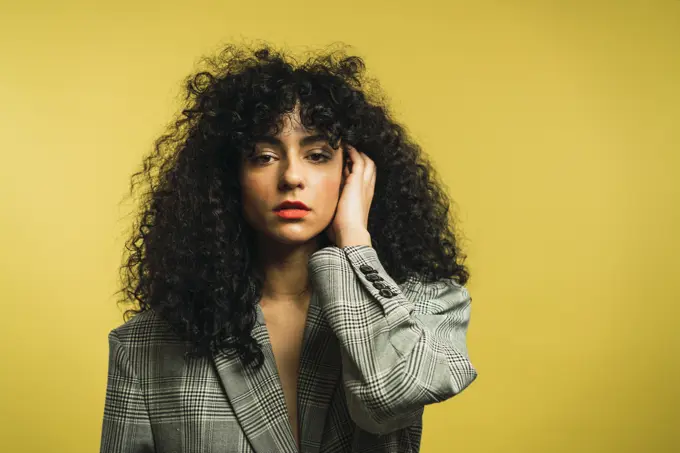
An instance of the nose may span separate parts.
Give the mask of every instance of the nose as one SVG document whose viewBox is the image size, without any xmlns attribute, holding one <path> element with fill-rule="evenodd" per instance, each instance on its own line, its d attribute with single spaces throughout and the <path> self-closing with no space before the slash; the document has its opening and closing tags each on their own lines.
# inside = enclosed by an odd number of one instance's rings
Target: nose
<svg viewBox="0 0 680 453">
<path fill-rule="evenodd" d="M 303 167 L 299 161 L 295 158 L 288 158 L 282 168 L 280 179 L 280 184 L 283 188 L 290 187 L 295 187 L 299 186 L 304 183 L 303 171 Z"/>
</svg>

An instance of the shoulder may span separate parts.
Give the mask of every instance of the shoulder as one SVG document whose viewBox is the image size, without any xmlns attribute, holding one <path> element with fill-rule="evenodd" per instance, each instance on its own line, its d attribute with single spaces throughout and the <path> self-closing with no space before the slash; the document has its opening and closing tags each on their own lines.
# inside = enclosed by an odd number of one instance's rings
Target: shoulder
<svg viewBox="0 0 680 453">
<path fill-rule="evenodd" d="M 135 315 L 123 324 L 109 332 L 109 338 L 114 339 L 126 346 L 145 344 L 164 343 L 179 343 L 181 342 L 173 331 L 168 323 L 152 310 L 148 310 Z"/>
<path fill-rule="evenodd" d="M 157 313 L 151 309 L 135 315 L 122 325 L 110 331 L 108 335 L 111 360 L 115 361 L 117 367 L 126 367 L 141 380 L 147 380 L 156 377 L 164 377 L 181 376 L 184 372 L 185 353 L 188 351 L 187 344 L 178 337 L 167 322 Z"/>
</svg>

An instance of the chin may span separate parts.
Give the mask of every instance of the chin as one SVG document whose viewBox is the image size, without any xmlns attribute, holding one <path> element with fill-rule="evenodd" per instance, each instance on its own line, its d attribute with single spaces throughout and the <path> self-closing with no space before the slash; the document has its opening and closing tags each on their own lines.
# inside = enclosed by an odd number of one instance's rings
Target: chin
<svg viewBox="0 0 680 453">
<path fill-rule="evenodd" d="M 317 234 L 303 233 L 278 232 L 280 233 L 272 235 L 272 238 L 277 242 L 289 245 L 301 245 L 306 244 L 317 239 Z"/>
</svg>

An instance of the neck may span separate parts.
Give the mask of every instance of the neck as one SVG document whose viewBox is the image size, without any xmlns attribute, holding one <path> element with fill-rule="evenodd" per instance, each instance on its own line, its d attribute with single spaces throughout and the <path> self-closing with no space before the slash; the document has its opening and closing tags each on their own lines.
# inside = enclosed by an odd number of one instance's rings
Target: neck
<svg viewBox="0 0 680 453">
<path fill-rule="evenodd" d="M 270 302 L 288 304 L 303 305 L 308 302 L 311 290 L 308 272 L 308 261 L 311 254 L 318 250 L 319 245 L 315 240 L 302 244 L 283 244 L 261 239 L 258 243 L 258 266 L 264 278 L 264 284 L 262 294 L 262 299 Z"/>
</svg>

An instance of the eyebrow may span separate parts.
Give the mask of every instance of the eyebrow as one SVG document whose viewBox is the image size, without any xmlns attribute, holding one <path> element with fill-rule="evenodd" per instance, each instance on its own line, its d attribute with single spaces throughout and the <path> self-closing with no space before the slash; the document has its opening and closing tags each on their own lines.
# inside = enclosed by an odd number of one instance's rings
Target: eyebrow
<svg viewBox="0 0 680 453">
<path fill-rule="evenodd" d="M 322 142 L 327 142 L 328 140 L 326 136 L 322 134 L 317 134 L 304 137 L 299 141 L 299 146 L 304 146 L 315 143 Z M 281 146 L 283 145 L 282 141 L 277 138 L 273 136 L 267 135 L 263 135 L 265 136 L 260 136 L 255 139 L 255 143 L 267 143 L 276 146 Z"/>
</svg>

